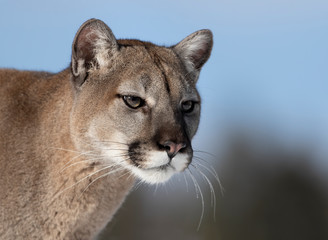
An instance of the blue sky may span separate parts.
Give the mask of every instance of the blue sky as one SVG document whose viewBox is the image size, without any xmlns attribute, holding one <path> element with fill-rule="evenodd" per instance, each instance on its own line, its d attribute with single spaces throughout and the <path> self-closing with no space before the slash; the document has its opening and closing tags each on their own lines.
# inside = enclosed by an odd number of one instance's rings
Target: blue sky
<svg viewBox="0 0 328 240">
<path fill-rule="evenodd" d="M 214 36 L 214 46 L 211 58 L 202 70 L 198 85 L 203 101 L 203 109 L 200 129 L 195 142 L 202 148 L 206 148 L 209 140 L 224 142 L 224 134 L 236 125 L 245 127 L 250 131 L 273 136 L 284 144 L 290 145 L 310 142 L 318 152 L 327 152 L 328 132 L 328 1 L 312 0 L 266 0 L 211 0 L 197 1 L 193 0 L 169 1 L 113 1 L 107 0 L 51 1 L 31 0 L 27 1 L 1 0 L 0 17 L 0 67 L 7 67 L 33 70 L 60 71 L 69 65 L 72 40 L 79 26 L 86 20 L 93 17 L 105 21 L 113 31 L 117 38 L 136 38 L 166 45 L 174 44 L 193 32 L 203 28 L 212 29 Z"/>
</svg>

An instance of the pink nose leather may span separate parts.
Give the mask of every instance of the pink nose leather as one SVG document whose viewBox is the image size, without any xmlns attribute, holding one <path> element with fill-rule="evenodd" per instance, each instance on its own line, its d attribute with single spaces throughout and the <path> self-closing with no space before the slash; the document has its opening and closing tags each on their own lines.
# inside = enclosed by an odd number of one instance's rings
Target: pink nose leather
<svg viewBox="0 0 328 240">
<path fill-rule="evenodd" d="M 177 144 L 171 141 L 167 141 L 164 143 L 164 147 L 166 148 L 167 153 L 170 158 L 172 158 L 182 149 L 186 147 L 186 144 L 185 143 L 181 143 Z"/>
</svg>

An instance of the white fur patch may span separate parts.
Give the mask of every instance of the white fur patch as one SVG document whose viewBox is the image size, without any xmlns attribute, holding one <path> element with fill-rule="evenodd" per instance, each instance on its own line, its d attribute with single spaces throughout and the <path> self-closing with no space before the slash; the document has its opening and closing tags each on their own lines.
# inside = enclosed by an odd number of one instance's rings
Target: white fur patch
<svg viewBox="0 0 328 240">
<path fill-rule="evenodd" d="M 171 167 L 168 167 L 168 168 L 164 170 L 160 170 L 150 169 L 148 170 L 136 168 L 130 169 L 135 176 L 136 176 L 143 181 L 147 183 L 152 184 L 162 183 L 170 179 L 176 171 Z"/>
<path fill-rule="evenodd" d="M 74 64 L 72 67 L 73 75 L 76 77 L 80 75 L 85 73 L 85 69 L 84 64 L 85 63 L 84 59 L 79 59 L 76 61 L 72 61 L 72 64 Z M 77 63 L 77 67 L 76 65 Z"/>
<path fill-rule="evenodd" d="M 154 98 L 152 97 L 148 97 L 146 100 L 147 104 L 148 102 L 149 107 L 151 107 L 151 108 L 155 106 L 156 102 Z"/>
<path fill-rule="evenodd" d="M 188 155 L 186 154 L 177 154 L 172 160 L 171 164 L 175 169 L 176 171 L 180 172 L 186 169 L 188 165 Z"/>
<path fill-rule="evenodd" d="M 177 154 L 172 160 L 170 164 L 164 168 L 163 169 L 154 167 L 152 168 L 146 169 L 133 167 L 129 168 L 135 175 L 145 182 L 151 184 L 162 183 L 170 179 L 175 173 L 183 171 L 187 166 L 188 164 L 188 155 L 186 154 Z M 152 159 L 147 160 L 156 163 L 163 161 L 163 159 L 160 160 Z M 162 157 L 162 154 L 157 155 Z M 165 153 L 167 156 L 167 152 L 162 152 Z M 168 160 L 167 163 L 169 162 Z M 162 166 L 164 165 L 159 165 Z"/>
<path fill-rule="evenodd" d="M 150 151 L 149 153 L 148 151 L 146 158 L 147 158 L 147 162 L 144 163 L 145 168 L 154 168 L 159 167 L 168 163 L 169 163 L 170 160 L 166 152 L 162 151 Z"/>
</svg>

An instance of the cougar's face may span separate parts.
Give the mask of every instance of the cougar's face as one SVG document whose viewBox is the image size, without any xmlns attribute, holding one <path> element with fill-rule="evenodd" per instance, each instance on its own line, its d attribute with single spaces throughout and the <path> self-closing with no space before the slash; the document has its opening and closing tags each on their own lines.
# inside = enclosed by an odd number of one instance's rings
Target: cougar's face
<svg viewBox="0 0 328 240">
<path fill-rule="evenodd" d="M 99 150 L 104 161 L 128 169 L 135 175 L 145 182 L 154 183 L 164 182 L 170 178 L 174 173 L 183 171 L 191 161 L 193 154 L 191 139 L 194 135 L 198 127 L 200 111 L 200 99 L 193 80 L 188 77 L 178 58 L 174 55 L 172 50 L 153 46 L 148 49 L 144 46 L 122 46 L 117 66 L 114 70 L 108 71 L 96 70 L 89 75 L 90 80 L 85 83 L 76 101 L 75 112 L 80 115 L 88 116 L 88 120 L 84 122 L 85 126 L 79 126 L 78 129 L 85 129 L 83 133 L 84 142 L 89 142 L 95 150 Z M 88 94 L 83 93 L 89 87 Z M 84 123 L 72 124 L 77 126 Z M 78 122 L 79 117 L 74 117 Z"/>
</svg>

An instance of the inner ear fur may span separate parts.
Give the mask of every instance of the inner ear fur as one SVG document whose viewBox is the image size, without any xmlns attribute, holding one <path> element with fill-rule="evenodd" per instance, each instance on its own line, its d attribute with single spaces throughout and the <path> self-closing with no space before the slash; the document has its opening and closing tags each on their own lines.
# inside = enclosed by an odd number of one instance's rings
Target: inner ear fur
<svg viewBox="0 0 328 240">
<path fill-rule="evenodd" d="M 91 68 L 103 67 L 107 65 L 110 59 L 115 53 L 115 51 L 118 51 L 118 45 L 116 39 L 111 30 L 105 23 L 100 20 L 96 19 L 91 19 L 82 24 L 75 36 L 72 46 L 72 56 L 71 63 L 72 81 L 76 87 L 80 87 L 85 81 Z"/>
<path fill-rule="evenodd" d="M 188 72 L 194 74 L 197 79 L 199 74 L 202 67 L 206 62 L 209 59 L 213 45 L 213 35 L 211 31 L 207 29 L 203 29 L 193 33 L 174 46 L 173 45 L 173 49 L 178 55 L 182 60 Z"/>
</svg>

